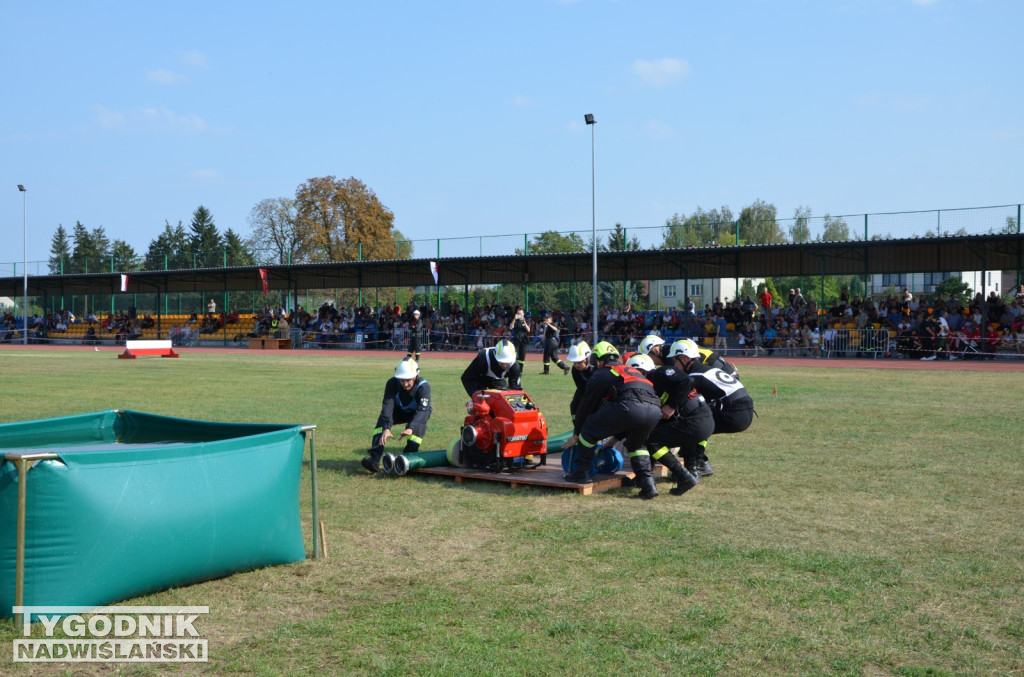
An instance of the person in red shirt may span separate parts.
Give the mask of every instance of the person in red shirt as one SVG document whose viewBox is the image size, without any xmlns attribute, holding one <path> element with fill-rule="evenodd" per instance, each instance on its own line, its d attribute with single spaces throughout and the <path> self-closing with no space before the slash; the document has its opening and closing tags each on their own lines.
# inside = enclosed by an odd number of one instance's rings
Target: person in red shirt
<svg viewBox="0 0 1024 677">
<path fill-rule="evenodd" d="M 765 285 L 761 294 L 757 295 L 760 302 L 763 316 L 768 316 L 770 312 L 772 300 L 772 295 Z"/>
</svg>

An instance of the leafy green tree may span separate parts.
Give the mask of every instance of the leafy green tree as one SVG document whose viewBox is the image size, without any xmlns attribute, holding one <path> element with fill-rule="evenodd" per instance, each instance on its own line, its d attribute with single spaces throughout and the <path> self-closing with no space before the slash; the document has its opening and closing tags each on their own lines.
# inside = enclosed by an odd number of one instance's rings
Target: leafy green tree
<svg viewBox="0 0 1024 677">
<path fill-rule="evenodd" d="M 353 177 L 341 180 L 329 176 L 309 179 L 296 189 L 296 225 L 300 237 L 309 240 L 313 249 L 312 260 L 322 261 L 367 260 L 383 260 L 395 258 L 396 250 L 392 233 L 394 215 L 363 182 Z"/>
<path fill-rule="evenodd" d="M 169 270 L 190 268 L 194 265 L 190 250 L 190 242 L 189 237 L 181 221 L 180 220 L 175 228 L 166 221 L 164 231 L 156 238 L 150 242 L 144 261 L 144 270 Z"/>
<path fill-rule="evenodd" d="M 786 237 L 777 222 L 776 213 L 776 206 L 759 199 L 741 211 L 738 223 L 739 236 L 742 244 L 781 244 L 786 242 Z"/>
<path fill-rule="evenodd" d="M 68 265 L 71 254 L 71 245 L 66 231 L 61 224 L 58 227 L 51 240 L 51 247 L 49 261 L 49 270 L 50 274 L 63 274 L 65 265 Z"/>
<path fill-rule="evenodd" d="M 965 306 L 969 305 L 973 293 L 968 284 L 959 277 L 949 277 L 935 285 L 935 293 L 942 293 L 944 298 L 955 298 L 961 301 Z"/>
<path fill-rule="evenodd" d="M 1017 218 L 1013 216 L 1007 216 L 1005 226 L 998 232 L 1001 234 L 1015 234 L 1019 232 L 1019 226 Z"/>
<path fill-rule="evenodd" d="M 833 217 L 826 212 L 823 223 L 823 230 L 820 241 L 827 242 L 836 242 L 849 241 L 853 239 L 848 225 L 842 217 Z"/>
<path fill-rule="evenodd" d="M 809 221 L 812 216 L 812 211 L 810 207 L 800 206 L 795 209 L 794 214 L 794 222 L 790 229 L 790 239 L 794 244 L 798 244 L 810 241 L 811 235 L 809 225 Z"/>
<path fill-rule="evenodd" d="M 223 240 L 215 224 L 211 212 L 201 205 L 194 211 L 190 227 L 189 245 L 193 254 L 194 266 L 200 268 L 219 267 L 223 265 Z"/>
<path fill-rule="evenodd" d="M 703 247 L 735 243 L 735 235 L 733 227 L 734 218 L 730 208 L 724 205 L 721 210 L 713 209 L 707 212 L 699 206 L 692 215 L 685 217 L 677 214 L 666 221 L 663 248 Z"/>
</svg>

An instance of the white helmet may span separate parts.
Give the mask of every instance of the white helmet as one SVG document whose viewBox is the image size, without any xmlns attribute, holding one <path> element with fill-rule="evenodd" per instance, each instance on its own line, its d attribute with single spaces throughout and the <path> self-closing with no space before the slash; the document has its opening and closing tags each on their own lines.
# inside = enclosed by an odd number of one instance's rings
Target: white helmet
<svg viewBox="0 0 1024 677">
<path fill-rule="evenodd" d="M 496 361 L 503 364 L 510 364 L 515 362 L 517 358 L 517 352 L 513 344 L 506 339 L 502 339 L 492 348 Z"/>
<path fill-rule="evenodd" d="M 649 356 L 641 354 L 635 354 L 627 360 L 625 364 L 639 369 L 645 372 L 654 370 L 656 366 L 653 361 Z"/>
<path fill-rule="evenodd" d="M 567 358 L 568 361 L 575 363 L 589 360 L 591 353 L 590 346 L 585 341 L 581 341 L 578 343 L 574 344 L 569 347 Z"/>
<path fill-rule="evenodd" d="M 681 339 L 674 342 L 669 349 L 668 358 L 674 358 L 678 356 L 685 356 L 691 359 L 699 359 L 699 350 L 697 344 L 689 339 Z"/>
<path fill-rule="evenodd" d="M 401 360 L 396 367 L 394 375 L 396 379 L 405 380 L 414 378 L 419 375 L 420 370 L 417 362 L 413 358 L 407 357 Z"/>
<path fill-rule="evenodd" d="M 656 335 L 649 335 L 640 342 L 638 349 L 639 353 L 645 355 L 649 355 L 652 349 L 665 343 L 664 339 Z"/>
</svg>

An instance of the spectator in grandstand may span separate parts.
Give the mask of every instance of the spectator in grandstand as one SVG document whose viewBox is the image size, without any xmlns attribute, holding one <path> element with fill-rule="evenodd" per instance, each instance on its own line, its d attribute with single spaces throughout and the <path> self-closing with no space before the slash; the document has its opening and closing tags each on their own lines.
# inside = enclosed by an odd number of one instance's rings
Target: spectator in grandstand
<svg viewBox="0 0 1024 677">
<path fill-rule="evenodd" d="M 772 304 L 772 295 L 766 285 L 762 287 L 762 291 L 758 296 L 760 304 L 762 317 L 766 318 L 770 315 L 770 311 Z"/>
<path fill-rule="evenodd" d="M 208 301 L 207 308 L 207 314 L 215 314 L 217 311 L 217 305 L 215 300 L 212 298 Z"/>
<path fill-rule="evenodd" d="M 155 320 L 149 314 L 145 314 L 143 318 L 140 323 L 142 329 L 152 329 L 155 325 Z"/>
<path fill-rule="evenodd" d="M 923 355 L 920 359 L 922 361 L 931 361 L 937 359 L 938 337 L 938 326 L 933 316 L 930 315 L 924 318 L 917 331 L 917 335 Z"/>
<path fill-rule="evenodd" d="M 804 345 L 810 355 L 817 359 L 820 355 L 821 334 L 817 325 L 809 323 L 804 328 L 803 335 Z"/>
<path fill-rule="evenodd" d="M 97 333 L 94 325 L 90 323 L 82 341 L 83 345 L 94 345 L 98 343 Z"/>
<path fill-rule="evenodd" d="M 521 389 L 521 373 L 517 364 L 515 348 L 509 340 L 501 340 L 493 347 L 480 350 L 464 371 L 461 377 L 461 381 L 467 393 L 470 397 L 477 391 L 489 389 L 505 390 L 512 389 Z"/>
<path fill-rule="evenodd" d="M 714 350 L 719 351 L 724 355 L 727 354 L 727 341 L 728 325 L 723 311 L 715 317 L 714 322 L 715 329 L 713 345 Z"/>
<path fill-rule="evenodd" d="M 777 345 L 777 338 L 778 332 L 774 324 L 766 323 L 763 335 L 763 347 L 767 355 L 772 355 Z"/>
<path fill-rule="evenodd" d="M 798 325 L 794 324 L 786 339 L 786 346 L 788 355 L 793 356 L 799 354 L 800 349 L 804 347 L 802 331 Z"/>
<path fill-rule="evenodd" d="M 379 472 L 379 466 L 387 440 L 395 438 L 390 429 L 397 424 L 405 425 L 398 437 L 398 442 L 406 438 L 406 443 L 403 453 L 408 454 L 418 452 L 432 411 L 430 385 L 420 374 L 419 364 L 407 356 L 397 364 L 393 377 L 388 379 L 385 386 L 381 409 L 371 440 L 371 446 L 366 457 L 361 460 L 362 467 L 373 473 Z"/>
</svg>

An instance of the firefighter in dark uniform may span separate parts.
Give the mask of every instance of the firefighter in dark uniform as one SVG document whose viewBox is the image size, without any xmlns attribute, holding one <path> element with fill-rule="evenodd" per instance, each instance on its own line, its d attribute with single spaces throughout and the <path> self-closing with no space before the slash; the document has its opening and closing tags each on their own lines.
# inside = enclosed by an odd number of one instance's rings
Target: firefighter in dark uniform
<svg viewBox="0 0 1024 677">
<path fill-rule="evenodd" d="M 738 376 L 737 370 L 735 366 L 726 360 L 719 354 L 709 349 L 700 346 L 696 344 L 699 354 L 699 362 L 707 367 L 719 369 L 724 372 L 731 375 Z"/>
<path fill-rule="evenodd" d="M 409 325 L 408 357 L 414 360 L 418 363 L 420 359 L 420 343 L 423 326 L 421 320 L 421 312 L 417 309 L 412 312 L 412 319 Z"/>
<path fill-rule="evenodd" d="M 661 406 L 653 386 L 638 369 L 619 363 L 619 351 L 607 341 L 601 341 L 591 350 L 595 371 L 588 381 L 575 417 L 573 434 L 567 446 L 575 445 L 577 454 L 577 470 L 564 476 L 567 481 L 577 483 L 589 483 L 592 477 L 590 471 L 597 444 L 607 437 L 615 437 L 623 443 L 636 477 L 634 482 L 640 489 L 638 497 L 650 500 L 658 495 L 652 472 L 650 455 L 645 445 L 646 439 L 661 418 Z"/>
<path fill-rule="evenodd" d="M 693 378 L 694 386 L 710 405 L 715 423 L 714 434 L 736 433 L 744 431 L 750 427 L 755 413 L 753 399 L 737 377 L 720 369 L 701 364 L 699 347 L 692 341 L 683 339 L 672 344 L 668 354 Z M 705 453 L 702 464 L 698 464 L 698 471 L 703 475 L 709 475 L 713 473 Z"/>
<path fill-rule="evenodd" d="M 521 373 L 516 360 L 516 352 L 512 343 L 506 339 L 502 339 L 494 346 L 478 352 L 461 376 L 461 381 L 467 393 L 471 397 L 476 392 L 487 389 L 508 390 L 510 387 L 517 390 L 521 389 Z"/>
<path fill-rule="evenodd" d="M 664 339 L 659 336 L 653 334 L 647 336 L 638 344 L 637 354 L 649 356 L 657 368 L 665 363 L 662 353 L 665 343 Z"/>
<path fill-rule="evenodd" d="M 526 349 L 528 345 L 531 328 L 525 317 L 525 310 L 520 306 L 516 306 L 515 313 L 513 319 L 508 328 L 511 332 L 512 336 L 512 342 L 516 350 L 518 366 L 521 374 L 525 369 L 525 363 Z"/>
<path fill-rule="evenodd" d="M 570 367 L 561 361 L 557 355 L 559 339 L 559 328 L 554 324 L 553 317 L 549 314 L 544 319 L 541 325 L 543 329 L 543 346 L 544 350 L 543 363 L 543 370 L 542 374 L 549 374 L 549 369 L 552 362 L 562 369 L 564 375 L 569 373 Z"/>
<path fill-rule="evenodd" d="M 661 367 L 653 368 L 653 361 L 643 355 L 632 358 L 635 365 L 646 373 L 662 403 L 662 419 L 646 440 L 652 461 L 660 462 L 668 468 L 677 484 L 669 493 L 680 495 L 697 485 L 699 478 L 694 472 L 703 456 L 703 444 L 714 432 L 714 421 L 712 413 L 704 398 L 697 392 L 689 375 L 671 362 Z M 670 450 L 677 447 L 684 464 L 680 465 L 679 461 Z"/>
<path fill-rule="evenodd" d="M 587 383 L 594 371 L 594 367 L 590 364 L 591 348 L 584 340 L 569 347 L 567 359 L 572 365 L 572 375 L 576 389 L 570 404 L 570 412 L 572 420 L 575 421 L 576 412 Z"/>
<path fill-rule="evenodd" d="M 427 427 L 427 423 L 432 412 L 431 401 L 431 392 L 429 383 L 419 375 L 419 367 L 415 361 L 407 357 L 398 363 L 393 377 L 388 380 L 385 387 L 381 410 L 373 434 L 369 454 L 361 460 L 361 465 L 371 472 L 378 472 L 381 458 L 387 441 L 394 438 L 390 428 L 397 424 L 404 424 L 404 428 L 399 435 L 398 440 L 407 439 L 403 454 L 413 453 L 418 451 Z"/>
</svg>

